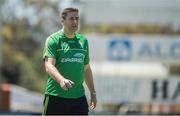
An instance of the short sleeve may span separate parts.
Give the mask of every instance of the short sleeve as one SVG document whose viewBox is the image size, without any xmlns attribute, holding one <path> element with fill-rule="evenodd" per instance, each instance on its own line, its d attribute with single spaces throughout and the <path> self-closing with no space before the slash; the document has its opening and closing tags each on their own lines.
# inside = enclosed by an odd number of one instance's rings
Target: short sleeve
<svg viewBox="0 0 180 116">
<path fill-rule="evenodd" d="M 85 52 L 86 50 L 85 54 L 84 65 L 89 64 L 89 59 L 90 61 L 89 54 L 89 47 L 87 39 L 85 42 Z"/>
<path fill-rule="evenodd" d="M 49 37 L 46 39 L 45 45 L 43 51 L 43 59 L 44 61 L 46 57 L 52 58 L 56 58 L 56 54 L 57 50 L 55 49 L 57 49 L 57 45 L 53 38 Z"/>
</svg>

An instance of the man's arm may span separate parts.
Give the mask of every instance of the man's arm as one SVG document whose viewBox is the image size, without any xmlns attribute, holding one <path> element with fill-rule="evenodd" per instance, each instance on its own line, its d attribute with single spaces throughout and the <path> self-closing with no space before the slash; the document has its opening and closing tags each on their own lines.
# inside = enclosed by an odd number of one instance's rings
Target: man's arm
<svg viewBox="0 0 180 116">
<path fill-rule="evenodd" d="M 45 69 L 48 74 L 52 76 L 53 79 L 59 83 L 62 88 L 62 89 L 67 90 L 71 88 L 72 88 L 72 86 L 74 83 L 70 80 L 64 78 L 59 72 L 55 66 L 56 62 L 57 61 L 53 58 L 50 58 L 46 57 L 45 62 Z"/>
<path fill-rule="evenodd" d="M 90 106 L 93 110 L 96 106 L 97 102 L 96 96 L 96 92 L 94 86 L 92 73 L 91 68 L 89 64 L 85 65 L 85 70 L 84 68 L 85 76 L 85 81 L 88 88 L 90 92 Z"/>
</svg>

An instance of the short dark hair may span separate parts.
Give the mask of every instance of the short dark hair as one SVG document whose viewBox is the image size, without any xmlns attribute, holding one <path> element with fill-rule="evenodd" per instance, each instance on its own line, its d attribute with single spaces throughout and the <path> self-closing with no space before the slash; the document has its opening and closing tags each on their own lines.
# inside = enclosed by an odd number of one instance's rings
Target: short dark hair
<svg viewBox="0 0 180 116">
<path fill-rule="evenodd" d="M 76 8 L 66 8 L 62 11 L 61 16 L 61 18 L 66 19 L 67 13 L 72 12 L 78 12 L 80 11 Z"/>
</svg>

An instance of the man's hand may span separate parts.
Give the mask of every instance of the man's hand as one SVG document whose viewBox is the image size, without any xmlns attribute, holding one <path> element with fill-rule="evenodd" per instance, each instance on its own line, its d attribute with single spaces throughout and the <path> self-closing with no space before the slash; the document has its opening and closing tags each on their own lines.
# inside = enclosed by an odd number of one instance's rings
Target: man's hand
<svg viewBox="0 0 180 116">
<path fill-rule="evenodd" d="M 59 83 L 62 89 L 67 90 L 73 87 L 74 82 L 73 82 L 70 80 L 64 78 L 59 72 L 55 66 L 56 62 L 56 59 L 52 58 L 50 58 L 46 57 L 45 64 L 45 68 L 47 73 L 51 75 L 53 78 L 55 80 Z"/>
<path fill-rule="evenodd" d="M 74 83 L 73 81 L 69 80 L 64 78 L 63 80 L 62 78 L 62 81 L 60 83 L 61 88 L 65 90 L 68 90 L 73 87 Z"/>
<path fill-rule="evenodd" d="M 91 93 L 90 100 L 90 104 L 89 104 L 91 109 L 95 109 L 97 102 L 96 93 L 94 92 L 95 93 Z"/>
</svg>

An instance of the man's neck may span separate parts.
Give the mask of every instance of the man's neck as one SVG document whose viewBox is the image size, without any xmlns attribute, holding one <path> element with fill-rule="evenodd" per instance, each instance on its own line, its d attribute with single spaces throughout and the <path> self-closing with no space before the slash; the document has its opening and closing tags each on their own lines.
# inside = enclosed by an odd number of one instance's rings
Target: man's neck
<svg viewBox="0 0 180 116">
<path fill-rule="evenodd" d="M 72 33 L 68 32 L 63 28 L 62 30 L 64 33 L 66 37 L 70 38 L 74 38 L 75 34 L 76 33 Z"/>
</svg>

